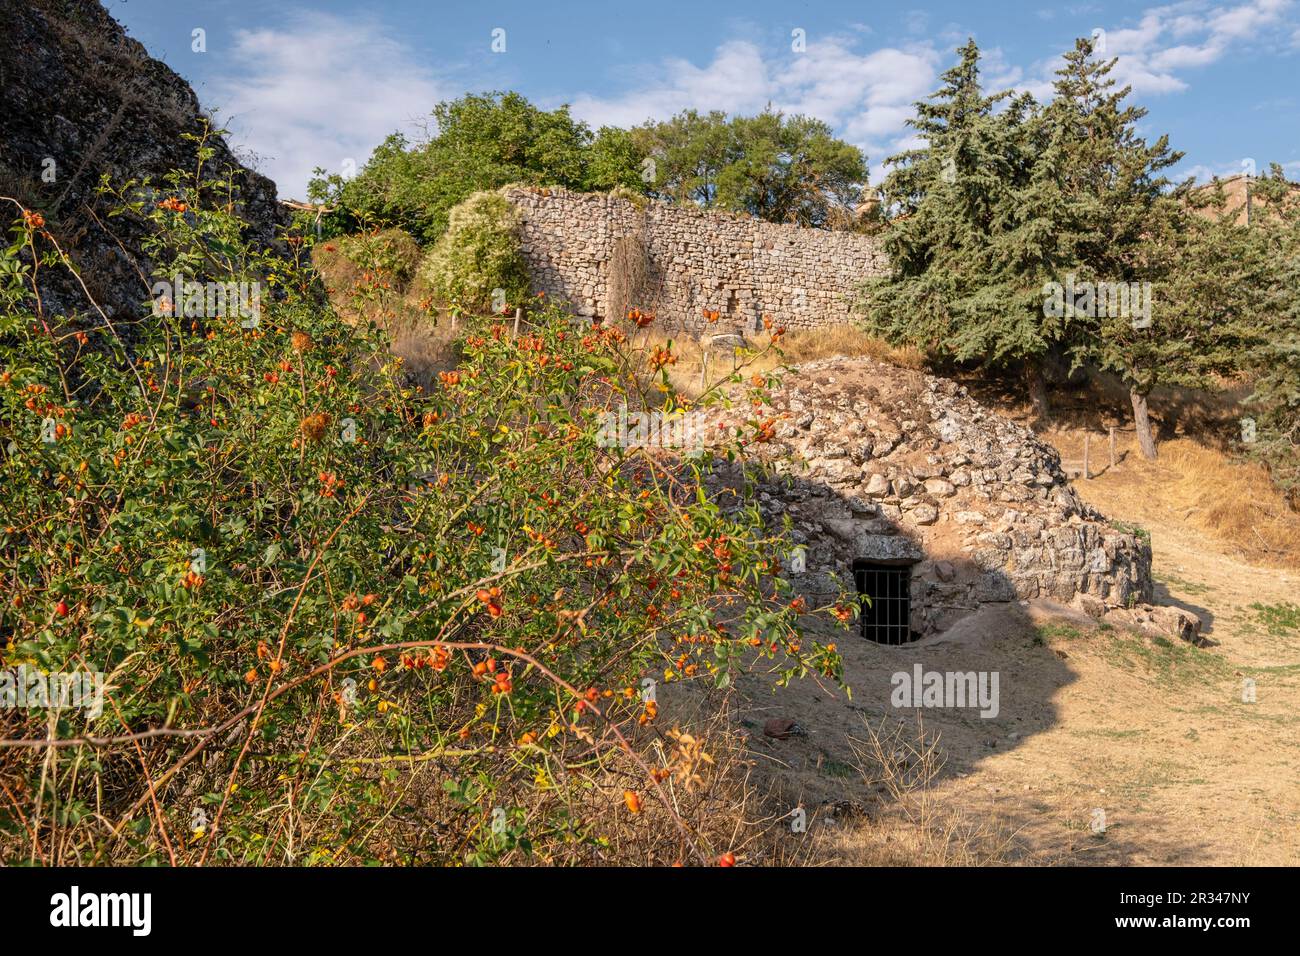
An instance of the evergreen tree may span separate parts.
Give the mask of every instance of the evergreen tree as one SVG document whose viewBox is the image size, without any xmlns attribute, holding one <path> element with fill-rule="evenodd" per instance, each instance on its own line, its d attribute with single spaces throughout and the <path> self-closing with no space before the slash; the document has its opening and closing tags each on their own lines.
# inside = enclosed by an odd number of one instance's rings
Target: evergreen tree
<svg viewBox="0 0 1300 956">
<path fill-rule="evenodd" d="M 958 50 L 960 61 L 942 75 L 943 86 L 926 101 L 916 104 L 916 118 L 909 122 L 925 140 L 925 146 L 891 157 L 881 192 L 893 220 L 885 242 L 893 270 L 888 278 L 867 284 L 862 305 L 867 327 L 893 341 L 915 345 L 934 357 L 999 366 L 1019 365 L 1027 370 L 1031 396 L 1040 415 L 1046 412 L 1040 365 L 1064 337 L 1064 320 L 1044 315 L 1042 287 L 1056 270 L 1060 246 L 1055 234 L 1058 193 L 1040 165 L 1046 132 L 1030 95 L 984 94 L 979 81 L 979 50 L 973 39 Z"/>
<path fill-rule="evenodd" d="M 1191 216 L 1184 203 L 1168 195 L 1170 184 L 1160 173 L 1180 160 L 1183 154 L 1170 150 L 1167 135 L 1149 145 L 1135 130 L 1147 110 L 1124 103 L 1131 88 L 1118 88 L 1110 74 L 1116 61 L 1097 59 L 1090 39 L 1079 39 L 1056 74 L 1055 97 L 1043 114 L 1051 138 L 1043 160 L 1058 187 L 1063 263 L 1077 284 L 1089 283 L 1098 291 L 1091 303 L 1071 315 L 1071 345 L 1076 362 L 1088 359 L 1121 375 L 1129 389 L 1139 444 L 1146 458 L 1156 457 L 1146 398 L 1158 383 L 1190 385 L 1203 384 L 1220 349 L 1206 347 L 1221 328 L 1216 321 L 1204 321 L 1170 302 L 1171 275 L 1186 252 Z M 1103 298 L 1112 306 L 1134 291 L 1144 300 L 1140 316 L 1132 306 L 1115 315 L 1097 306 Z M 1148 297 L 1164 287 L 1158 304 Z"/>
<path fill-rule="evenodd" d="M 1257 181 L 1258 194 L 1266 203 L 1264 214 L 1253 218 L 1250 230 L 1263 250 L 1259 260 L 1266 280 L 1256 287 L 1264 289 L 1265 304 L 1258 314 L 1258 333 L 1244 363 L 1254 379 L 1254 390 L 1247 400 L 1251 412 L 1243 437 L 1250 452 L 1268 466 L 1276 484 L 1286 492 L 1293 505 L 1300 502 L 1300 296 L 1300 187 L 1284 179 L 1281 168 L 1274 164 L 1269 175 Z"/>
</svg>

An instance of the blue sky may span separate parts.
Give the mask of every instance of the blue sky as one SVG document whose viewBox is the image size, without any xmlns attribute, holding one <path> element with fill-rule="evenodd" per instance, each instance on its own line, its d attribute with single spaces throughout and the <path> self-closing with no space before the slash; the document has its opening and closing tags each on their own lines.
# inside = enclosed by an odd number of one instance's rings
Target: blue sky
<svg viewBox="0 0 1300 956">
<path fill-rule="evenodd" d="M 1103 30 L 1107 54 L 1120 58 L 1115 73 L 1134 88 L 1133 98 L 1150 110 L 1142 131 L 1152 137 L 1167 131 L 1174 147 L 1188 154 L 1176 173 L 1204 177 L 1240 172 L 1244 162 L 1282 162 L 1293 178 L 1300 178 L 1300 3 L 1295 0 L 1232 0 L 1162 4 L 930 2 L 922 5 L 870 2 L 673 1 L 529 3 L 497 0 L 452 4 L 400 0 L 384 3 L 330 2 L 274 4 L 249 0 L 105 0 L 105 6 L 147 49 L 191 82 L 204 105 L 230 127 L 235 145 L 279 185 L 282 195 L 300 197 L 314 165 L 345 172 L 361 165 L 384 135 L 399 128 L 415 136 L 434 103 L 471 91 L 514 88 L 546 108 L 565 103 L 590 124 L 631 125 L 690 107 L 752 113 L 767 105 L 820 117 L 867 153 L 873 181 L 880 179 L 882 159 L 909 143 L 911 104 L 934 90 L 938 74 L 954 61 L 953 48 L 973 35 L 986 55 L 984 78 L 989 88 L 1020 87 L 1045 98 L 1059 54 L 1079 36 Z M 195 52 L 194 30 L 203 30 L 204 52 Z"/>
</svg>

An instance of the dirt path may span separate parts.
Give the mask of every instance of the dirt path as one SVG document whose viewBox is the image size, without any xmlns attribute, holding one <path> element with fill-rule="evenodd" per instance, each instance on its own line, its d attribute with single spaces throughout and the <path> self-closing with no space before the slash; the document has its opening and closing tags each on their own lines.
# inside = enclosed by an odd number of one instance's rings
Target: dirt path
<svg viewBox="0 0 1300 956">
<path fill-rule="evenodd" d="M 1300 859 L 1300 572 L 1250 564 L 1186 525 L 1179 512 L 1134 470 L 1075 484 L 1082 496 L 1113 519 L 1145 528 L 1151 534 L 1158 601 L 1182 606 L 1201 617 L 1208 648 L 1145 638 L 1098 625 L 1067 608 L 1043 604 L 990 607 L 939 638 L 898 649 L 840 637 L 852 701 L 808 681 L 775 695 L 752 686 L 747 720 L 760 775 L 793 806 L 802 804 L 822 824 L 836 804 L 860 807 L 867 817 L 821 829 L 830 857 L 847 862 L 965 862 L 973 860 L 1085 864 L 1296 865 Z M 866 730 L 905 726 L 914 739 L 918 715 L 946 759 L 924 797 L 903 802 L 859 774 Z M 985 719 L 972 709 L 895 708 L 890 701 L 892 675 L 920 664 L 924 670 L 999 672 L 1000 713 Z M 778 742 L 760 733 L 765 718 L 791 716 L 809 733 Z M 1255 681 L 1255 701 L 1243 701 L 1244 679 Z M 1094 832 L 1098 809 L 1104 812 L 1105 832 Z"/>
</svg>

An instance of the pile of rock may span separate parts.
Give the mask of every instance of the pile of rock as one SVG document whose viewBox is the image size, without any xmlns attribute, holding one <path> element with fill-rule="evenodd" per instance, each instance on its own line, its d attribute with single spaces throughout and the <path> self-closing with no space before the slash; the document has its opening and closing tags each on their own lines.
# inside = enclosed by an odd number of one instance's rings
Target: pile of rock
<svg viewBox="0 0 1300 956">
<path fill-rule="evenodd" d="M 709 484 L 738 507 L 755 501 L 773 526 L 789 517 L 793 541 L 804 548 L 805 572 L 792 578 L 807 594 L 833 594 L 837 589 L 831 575 L 850 582 L 854 561 L 911 564 L 911 629 L 921 635 L 938 632 L 985 603 L 1044 598 L 1067 602 L 1086 594 L 1102 608 L 1131 607 L 1152 599 L 1150 545 L 1141 536 L 1114 527 L 1081 500 L 1068 483 L 1056 452 L 1024 427 L 986 410 L 954 382 L 862 358 L 838 358 L 804 365 L 786 378 L 763 417 L 776 419 L 773 440 L 751 444 L 747 463 L 718 462 Z M 706 412 L 705 435 L 752 419 L 755 409 L 740 402 L 733 408 Z"/>
</svg>

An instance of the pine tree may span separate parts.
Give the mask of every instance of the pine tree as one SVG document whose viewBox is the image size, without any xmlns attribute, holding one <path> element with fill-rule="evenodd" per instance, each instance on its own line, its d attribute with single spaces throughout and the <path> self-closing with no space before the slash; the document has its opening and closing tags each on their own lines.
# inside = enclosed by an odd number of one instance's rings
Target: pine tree
<svg viewBox="0 0 1300 956">
<path fill-rule="evenodd" d="M 1139 444 L 1145 458 L 1157 457 L 1146 399 L 1157 383 L 1199 385 L 1214 367 L 1204 346 L 1219 329 L 1215 323 L 1199 322 L 1170 299 L 1167 286 L 1158 304 L 1150 297 L 1168 283 L 1186 252 L 1193 222 L 1184 202 L 1168 195 L 1170 182 L 1160 173 L 1180 160 L 1183 154 L 1170 150 L 1167 135 L 1149 145 L 1135 130 L 1147 110 L 1124 103 L 1131 88 L 1118 88 L 1110 74 L 1117 60 L 1098 60 L 1091 40 L 1080 38 L 1057 73 L 1054 98 L 1043 114 L 1049 133 L 1049 146 L 1043 160 L 1058 190 L 1063 261 L 1074 283 L 1096 293 L 1083 309 L 1065 306 L 1071 320 L 1070 345 L 1076 364 L 1087 359 L 1120 374 L 1129 388 Z M 1142 315 L 1132 306 L 1115 310 L 1126 293 L 1140 298 Z M 1097 307 L 1104 294 L 1108 309 Z"/>
<path fill-rule="evenodd" d="M 1265 214 L 1254 218 L 1249 230 L 1257 239 L 1265 280 L 1256 287 L 1265 289 L 1263 306 L 1258 313 L 1257 336 L 1244 364 L 1254 379 L 1254 389 L 1247 401 L 1253 416 L 1246 421 L 1243 437 L 1250 452 L 1269 467 L 1274 482 L 1286 492 L 1293 505 L 1300 502 L 1300 301 L 1295 290 L 1300 289 L 1300 187 L 1284 179 L 1281 168 L 1274 164 L 1269 175 L 1258 181 L 1258 194 L 1267 204 Z"/>
<path fill-rule="evenodd" d="M 867 327 L 891 340 L 915 345 L 935 357 L 1000 366 L 1019 364 L 1027 369 L 1031 396 L 1040 415 L 1046 412 L 1040 365 L 1063 336 L 1063 324 L 1044 315 L 1042 285 L 1053 273 L 1059 244 L 1054 234 L 1056 192 L 1039 167 L 1046 132 L 1030 95 L 984 94 L 979 81 L 979 50 L 973 39 L 958 50 L 960 62 L 943 74 L 943 86 L 926 101 L 916 104 L 916 118 L 909 123 L 925 138 L 925 146 L 894 156 L 881 191 L 893 219 L 885 242 L 893 267 L 890 277 L 867 285 L 862 303 Z"/>
</svg>

